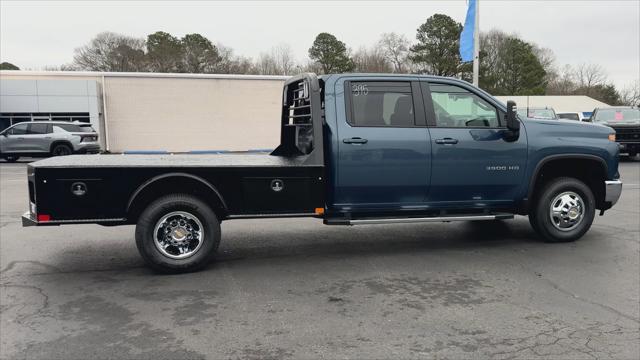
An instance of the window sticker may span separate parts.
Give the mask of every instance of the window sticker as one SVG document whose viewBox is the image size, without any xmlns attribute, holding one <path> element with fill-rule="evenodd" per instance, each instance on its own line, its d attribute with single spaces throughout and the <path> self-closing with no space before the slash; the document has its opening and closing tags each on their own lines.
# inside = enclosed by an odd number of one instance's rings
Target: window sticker
<svg viewBox="0 0 640 360">
<path fill-rule="evenodd" d="M 616 111 L 615 114 L 615 120 L 623 120 L 623 113 L 619 111 Z"/>
</svg>

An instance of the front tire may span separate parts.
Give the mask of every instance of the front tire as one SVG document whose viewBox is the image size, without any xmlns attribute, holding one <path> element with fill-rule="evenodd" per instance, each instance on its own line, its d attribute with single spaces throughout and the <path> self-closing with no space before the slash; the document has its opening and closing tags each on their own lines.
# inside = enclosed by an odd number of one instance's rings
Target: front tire
<svg viewBox="0 0 640 360">
<path fill-rule="evenodd" d="M 163 197 L 150 204 L 143 212 L 137 222 L 135 233 L 137 247 L 144 260 L 156 271 L 167 273 L 179 273 L 195 271 L 200 269 L 212 261 L 220 241 L 220 223 L 216 215 L 207 204 L 190 195 L 175 194 Z"/>
<path fill-rule="evenodd" d="M 532 226 L 547 242 L 567 242 L 574 241 L 582 237 L 590 227 L 595 216 L 595 198 L 590 188 L 583 182 L 575 178 L 563 177 L 551 181 L 544 187 L 535 200 L 535 204 L 529 217 Z"/>
</svg>

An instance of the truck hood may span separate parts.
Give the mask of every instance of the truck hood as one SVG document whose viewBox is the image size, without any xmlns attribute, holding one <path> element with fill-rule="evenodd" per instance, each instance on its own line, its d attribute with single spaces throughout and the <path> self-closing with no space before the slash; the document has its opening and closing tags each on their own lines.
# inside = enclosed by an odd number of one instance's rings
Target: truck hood
<svg viewBox="0 0 640 360">
<path fill-rule="evenodd" d="M 605 125 L 609 127 L 616 128 L 636 128 L 640 127 L 640 122 L 614 122 L 612 123 L 608 122 L 606 123 L 597 123 L 600 124 Z"/>
<path fill-rule="evenodd" d="M 523 125 L 527 130 L 528 134 L 530 132 L 534 133 L 538 136 L 567 137 L 600 138 L 606 139 L 608 135 L 614 132 L 609 126 L 585 122 L 580 122 L 573 120 L 547 120 L 527 118 L 523 123 Z"/>
</svg>

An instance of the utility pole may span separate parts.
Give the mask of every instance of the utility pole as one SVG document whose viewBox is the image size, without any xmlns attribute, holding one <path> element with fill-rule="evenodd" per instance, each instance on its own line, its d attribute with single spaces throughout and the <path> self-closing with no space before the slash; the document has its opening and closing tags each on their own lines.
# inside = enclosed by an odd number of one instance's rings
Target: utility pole
<svg viewBox="0 0 640 360">
<path fill-rule="evenodd" d="M 479 51 L 480 53 L 479 45 L 480 41 L 479 40 L 480 35 L 479 34 L 479 0 L 475 0 L 475 10 L 474 33 L 474 37 L 473 39 L 474 43 L 473 66 L 473 85 L 477 87 L 479 86 Z"/>
</svg>

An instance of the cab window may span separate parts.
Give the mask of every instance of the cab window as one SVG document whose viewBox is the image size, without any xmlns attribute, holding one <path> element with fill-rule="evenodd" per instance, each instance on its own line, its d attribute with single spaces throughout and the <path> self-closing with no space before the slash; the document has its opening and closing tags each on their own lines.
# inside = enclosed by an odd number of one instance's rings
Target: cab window
<svg viewBox="0 0 640 360">
<path fill-rule="evenodd" d="M 349 90 L 348 94 L 351 105 L 348 115 L 349 124 L 353 126 L 376 127 L 410 127 L 415 125 L 414 106 L 411 86 L 411 82 L 354 82 L 347 83 Z"/>
<path fill-rule="evenodd" d="M 79 132 L 81 131 L 77 125 L 71 124 L 56 124 L 54 125 L 53 126 L 53 132 L 56 133 L 75 132 Z"/>
<path fill-rule="evenodd" d="M 23 124 L 19 124 L 10 129 L 8 133 L 11 135 L 23 135 L 27 133 L 27 130 L 28 124 L 24 123 Z"/>
<path fill-rule="evenodd" d="M 500 127 L 500 123 L 497 109 L 492 105 L 478 96 L 461 87 L 455 85 L 431 83 L 429 86 L 434 109 L 436 126 L 441 127 L 478 127 L 495 128 Z"/>
<path fill-rule="evenodd" d="M 38 135 L 50 133 L 51 131 L 50 126 L 49 124 L 39 123 L 29 124 L 28 134 L 34 135 Z"/>
</svg>

